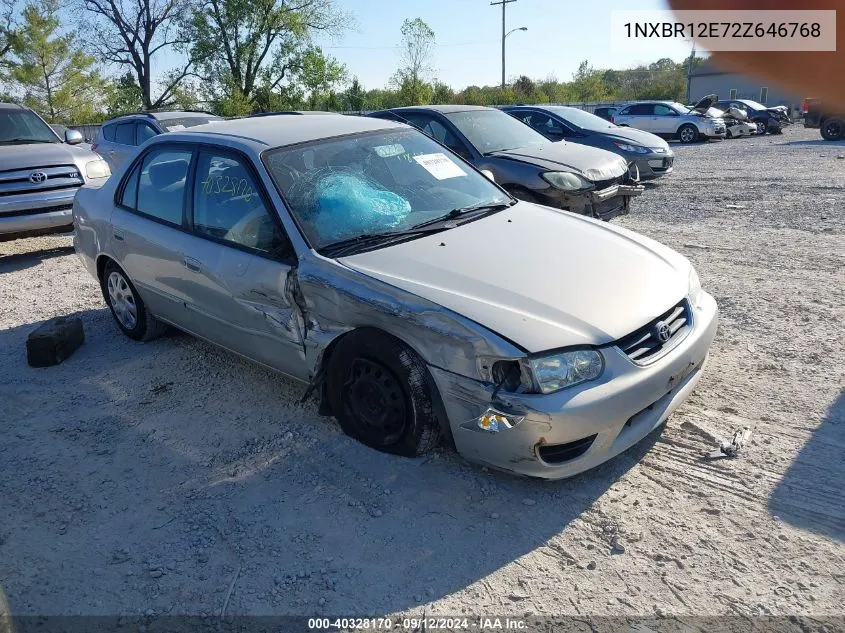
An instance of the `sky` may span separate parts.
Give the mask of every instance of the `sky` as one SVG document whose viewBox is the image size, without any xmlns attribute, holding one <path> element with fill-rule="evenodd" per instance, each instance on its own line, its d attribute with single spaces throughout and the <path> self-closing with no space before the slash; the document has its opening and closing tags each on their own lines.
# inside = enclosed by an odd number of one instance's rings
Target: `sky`
<svg viewBox="0 0 845 633">
<path fill-rule="evenodd" d="M 469 85 L 495 85 L 501 82 L 501 6 L 490 6 L 490 0 L 336 0 L 336 4 L 353 17 L 353 26 L 335 40 L 317 39 L 324 51 L 346 64 L 350 77 L 357 76 L 366 89 L 385 87 L 399 62 L 402 21 L 407 18 L 421 18 L 435 31 L 436 47 L 434 62 L 435 76 L 456 90 Z M 621 55 L 611 50 L 610 25 L 612 10 L 644 10 L 667 9 L 668 5 L 661 0 L 605 0 L 598 2 L 579 0 L 518 0 L 507 5 L 507 30 L 527 26 L 527 31 L 516 31 L 506 38 L 506 72 L 509 81 L 523 74 L 537 80 L 553 76 L 560 80 L 569 80 L 581 61 L 586 59 L 596 68 L 626 68 L 668 57 L 678 61 L 690 55 L 691 44 L 653 40 L 636 53 Z"/>
</svg>

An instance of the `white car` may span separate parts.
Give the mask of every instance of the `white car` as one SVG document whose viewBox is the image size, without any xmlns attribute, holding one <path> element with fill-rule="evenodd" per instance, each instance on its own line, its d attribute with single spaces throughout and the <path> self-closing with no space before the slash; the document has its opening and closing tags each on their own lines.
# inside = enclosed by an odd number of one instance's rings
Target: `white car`
<svg viewBox="0 0 845 633">
<path fill-rule="evenodd" d="M 708 114 L 708 110 L 716 100 L 716 95 L 710 95 L 695 104 L 694 108 L 688 108 L 680 103 L 668 101 L 636 102 L 623 107 L 613 116 L 613 122 L 619 126 L 627 126 L 643 130 L 667 138 L 676 138 L 686 145 L 704 139 L 726 137 L 726 125 L 722 119 Z"/>
<path fill-rule="evenodd" d="M 346 433 L 379 450 L 411 457 L 429 449 L 441 435 L 468 459 L 509 471 L 551 479 L 570 476 L 606 461 L 645 437 L 685 400 L 701 377 L 717 325 L 717 307 L 686 258 L 655 241 L 607 223 L 513 198 L 469 163 L 413 127 L 376 118 L 318 115 L 233 120 L 155 136 L 102 187 L 82 187 L 74 202 L 75 247 L 88 271 L 98 280 L 120 330 L 134 339 L 152 339 L 170 324 L 309 384 L 322 401 L 320 411 L 335 416 Z"/>
</svg>

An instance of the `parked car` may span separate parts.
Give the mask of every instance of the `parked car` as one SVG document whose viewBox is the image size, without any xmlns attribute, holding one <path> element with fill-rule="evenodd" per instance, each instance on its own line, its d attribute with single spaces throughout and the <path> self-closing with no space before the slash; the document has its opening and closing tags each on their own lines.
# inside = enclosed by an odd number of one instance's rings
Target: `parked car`
<svg viewBox="0 0 845 633">
<path fill-rule="evenodd" d="M 624 106 L 614 117 L 614 124 L 621 126 L 627 126 L 653 133 L 665 138 L 675 138 L 686 144 L 705 139 L 726 137 L 726 127 L 723 120 L 708 115 L 707 111 L 715 101 L 715 94 L 698 102 L 695 109 L 690 109 L 679 103 L 668 101 L 638 102 Z"/>
<path fill-rule="evenodd" d="M 748 119 L 747 113 L 743 110 L 733 107 L 713 105 L 708 111 L 708 115 L 723 119 L 726 127 L 726 138 L 731 138 L 758 135 L 758 126 L 750 121 Z"/>
<path fill-rule="evenodd" d="M 206 112 L 180 111 L 152 111 L 132 114 L 118 117 L 105 122 L 96 133 L 92 145 L 93 150 L 101 154 L 113 170 L 136 153 L 138 147 L 150 138 L 162 133 L 180 130 L 214 121 L 222 121 L 222 118 Z"/>
<path fill-rule="evenodd" d="M 730 107 L 736 108 L 746 113 L 750 122 L 754 123 L 757 127 L 758 134 L 764 134 L 767 132 L 771 134 L 781 134 L 783 126 L 789 123 L 789 118 L 780 108 L 770 108 L 753 100 L 743 99 L 734 99 L 732 100 L 721 100 L 715 103 L 719 108 L 724 110 Z"/>
<path fill-rule="evenodd" d="M 651 133 L 631 128 L 623 128 L 578 108 L 561 106 L 506 106 L 501 109 L 526 124 L 552 141 L 565 140 L 610 151 L 620 155 L 630 164 L 635 164 L 640 180 L 654 179 L 669 173 L 673 170 L 674 154 L 665 140 Z"/>
<path fill-rule="evenodd" d="M 488 174 L 500 185 L 517 198 L 579 213 L 606 220 L 629 212 L 631 198 L 642 194 L 643 188 L 633 180 L 626 161 L 613 153 L 591 147 L 569 143 L 554 143 L 500 110 L 478 106 L 442 105 L 398 108 L 376 112 L 368 116 L 411 124 Z"/>
<path fill-rule="evenodd" d="M 835 141 L 845 139 L 845 113 L 834 111 L 830 112 L 826 110 L 821 100 L 817 98 L 807 98 L 802 105 L 804 112 L 804 126 L 808 128 L 815 128 L 819 129 L 823 139 L 829 141 Z"/>
<path fill-rule="evenodd" d="M 506 470 L 544 478 L 564 478 L 602 463 L 645 437 L 685 400 L 700 379 L 717 324 L 717 307 L 686 258 L 649 238 L 594 220 L 515 200 L 466 161 L 415 129 L 377 118 L 331 116 L 281 117 L 272 126 L 260 119 L 233 120 L 155 137 L 100 187 L 82 187 L 74 202 L 75 246 L 85 267 L 98 281 L 119 328 L 132 339 L 152 339 L 168 323 L 309 384 L 321 401 L 321 412 L 335 416 L 345 432 L 377 450 L 411 456 L 422 453 L 442 434 L 467 458 Z"/>
<path fill-rule="evenodd" d="M 598 107 L 594 109 L 593 114 L 603 119 L 613 122 L 613 118 L 619 108 L 613 107 Z"/>
<path fill-rule="evenodd" d="M 33 110 L 13 104 L 0 103 L 0 241 L 53 233 L 72 231 L 72 201 L 77 189 L 85 183 L 102 181 L 110 175 L 108 165 L 94 152 L 79 146 L 83 139 L 79 132 L 67 129 L 62 140 Z"/>
</svg>

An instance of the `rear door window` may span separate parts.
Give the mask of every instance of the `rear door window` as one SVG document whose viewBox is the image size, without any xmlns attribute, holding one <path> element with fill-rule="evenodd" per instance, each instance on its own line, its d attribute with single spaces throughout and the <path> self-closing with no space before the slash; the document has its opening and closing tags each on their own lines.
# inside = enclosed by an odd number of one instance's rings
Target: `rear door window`
<svg viewBox="0 0 845 633">
<path fill-rule="evenodd" d="M 102 126 L 102 132 L 103 136 L 107 141 L 111 142 L 115 142 L 115 131 L 116 125 L 112 124 Z"/>
<path fill-rule="evenodd" d="M 186 180 L 192 155 L 188 150 L 169 148 L 161 148 L 150 152 L 145 156 L 141 165 L 138 185 L 136 210 L 140 213 L 173 225 L 182 226 Z"/>
<path fill-rule="evenodd" d="M 131 146 L 135 145 L 135 124 L 131 122 L 127 123 L 121 123 L 116 126 L 114 141 L 119 144 L 127 145 Z"/>
<path fill-rule="evenodd" d="M 658 116 L 670 116 L 677 115 L 677 112 L 673 109 L 665 105 L 661 104 L 655 104 L 654 107 L 654 114 Z"/>
<path fill-rule="evenodd" d="M 137 123 L 137 140 L 136 144 L 141 145 L 147 140 L 157 135 L 157 131 L 148 124 L 146 123 Z"/>
<path fill-rule="evenodd" d="M 654 114 L 654 104 L 636 104 L 629 107 L 621 113 L 627 115 L 646 115 L 646 116 Z"/>
</svg>

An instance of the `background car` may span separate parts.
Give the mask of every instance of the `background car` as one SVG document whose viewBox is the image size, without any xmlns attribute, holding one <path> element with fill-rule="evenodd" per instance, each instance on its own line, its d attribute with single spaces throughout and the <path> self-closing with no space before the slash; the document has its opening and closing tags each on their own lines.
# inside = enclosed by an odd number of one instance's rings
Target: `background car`
<svg viewBox="0 0 845 633">
<path fill-rule="evenodd" d="M 594 109 L 593 114 L 603 119 L 613 122 L 613 118 L 618 109 L 617 107 L 598 107 Z"/>
<path fill-rule="evenodd" d="M 588 146 L 561 142 L 555 143 L 500 110 L 479 106 L 454 105 L 397 108 L 373 113 L 368 116 L 412 124 L 481 170 L 489 173 L 499 185 L 518 198 L 607 220 L 629 211 L 631 197 L 640 195 L 644 189 L 631 178 L 627 161 L 612 153 Z"/>
<path fill-rule="evenodd" d="M 0 108 L 0 241 L 53 233 L 72 231 L 72 202 L 77 191 L 83 184 L 104 181 L 110 174 L 108 165 L 95 153 L 81 145 L 83 138 L 79 132 L 67 129 L 61 139 L 45 121 L 32 110 L 18 105 L 1 103 Z"/>
<path fill-rule="evenodd" d="M 721 100 L 716 102 L 720 109 L 724 110 L 730 107 L 736 108 L 746 113 L 749 121 L 753 122 L 757 127 L 758 134 L 764 134 L 767 132 L 771 134 L 781 134 L 783 126 L 787 124 L 788 119 L 782 110 L 768 107 L 755 101 L 746 99 L 735 99 L 733 100 Z"/>
<path fill-rule="evenodd" d="M 840 111 L 828 111 L 821 99 L 815 98 L 805 98 L 802 107 L 804 114 L 804 127 L 819 129 L 823 139 L 829 141 L 834 141 L 841 140 L 845 135 L 845 115 Z"/>
<path fill-rule="evenodd" d="M 665 140 L 653 134 L 637 129 L 620 127 L 601 118 L 578 108 L 562 106 L 506 106 L 501 109 L 553 141 L 564 140 L 595 147 L 616 153 L 635 165 L 641 180 L 652 179 L 669 173 L 673 170 L 674 154 Z"/>
<path fill-rule="evenodd" d="M 411 127 L 373 118 L 330 116 L 281 117 L 271 125 L 260 119 L 240 119 L 156 137 L 100 188 L 84 187 L 74 200 L 75 246 L 86 269 L 97 279 L 119 328 L 132 339 L 153 339 L 168 323 L 308 384 L 320 396 L 322 413 L 335 416 L 346 434 L 377 450 L 411 457 L 426 452 L 444 435 L 467 459 L 514 472 L 552 479 L 567 477 L 604 462 L 646 437 L 688 397 L 701 377 L 717 325 L 717 308 L 687 258 L 638 234 L 540 205 L 518 202 L 446 148 Z M 511 124 L 531 130 L 500 112 Z"/>
<path fill-rule="evenodd" d="M 707 98 L 697 104 L 697 110 L 692 110 L 677 102 L 665 101 L 637 102 L 624 106 L 614 116 L 614 124 L 621 126 L 627 126 L 653 133 L 665 138 L 675 138 L 686 144 L 709 138 L 723 138 L 726 134 L 726 127 L 724 121 L 705 114 L 716 98 Z"/>
<path fill-rule="evenodd" d="M 224 119 L 215 115 L 205 112 L 180 111 L 142 112 L 118 117 L 105 122 L 96 133 L 92 143 L 92 149 L 101 155 L 109 164 L 114 169 L 135 153 L 136 148 L 152 137 L 162 133 L 179 130 Z"/>
</svg>

